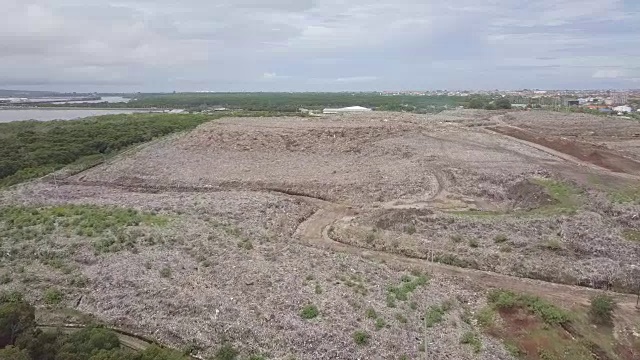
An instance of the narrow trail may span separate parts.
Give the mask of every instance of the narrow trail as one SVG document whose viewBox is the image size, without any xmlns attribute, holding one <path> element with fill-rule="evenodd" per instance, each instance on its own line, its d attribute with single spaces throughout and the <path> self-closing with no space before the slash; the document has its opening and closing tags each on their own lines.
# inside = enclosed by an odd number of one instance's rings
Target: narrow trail
<svg viewBox="0 0 640 360">
<path fill-rule="evenodd" d="M 591 297 L 603 291 L 594 289 L 554 283 L 472 269 L 461 268 L 396 254 L 362 248 L 333 240 L 329 235 L 329 228 L 338 222 L 347 220 L 358 214 L 357 210 L 345 205 L 336 204 L 300 197 L 321 207 L 316 213 L 300 224 L 294 236 L 304 244 L 323 249 L 342 253 L 346 253 L 381 262 L 398 269 L 418 268 L 427 270 L 432 273 L 462 278 L 475 285 L 484 288 L 501 288 L 519 292 L 528 293 L 571 306 L 579 305 L 588 306 L 590 301 Z M 640 318 L 640 312 L 636 307 L 636 295 L 609 292 L 617 299 L 619 306 L 617 313 L 618 318 L 626 322 Z"/>
</svg>

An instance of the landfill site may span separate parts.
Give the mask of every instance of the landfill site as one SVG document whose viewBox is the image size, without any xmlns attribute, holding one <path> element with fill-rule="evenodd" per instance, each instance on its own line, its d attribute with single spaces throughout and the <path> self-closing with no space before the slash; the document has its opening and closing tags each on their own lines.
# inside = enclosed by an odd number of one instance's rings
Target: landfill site
<svg viewBox="0 0 640 360">
<path fill-rule="evenodd" d="M 226 118 L 205 123 L 194 130 L 161 138 L 131 149 L 81 172 L 63 171 L 0 193 L 2 203 L 39 206 L 78 205 L 124 208 L 147 215 L 112 238 L 112 234 L 56 229 L 11 251 L 63 253 L 67 265 L 53 270 L 34 261 L 11 270 L 31 280 L 13 285 L 42 305 L 37 295 L 53 283 L 65 289 L 63 305 L 113 326 L 176 348 L 196 343 L 205 359 L 223 338 L 244 354 L 261 353 L 271 359 L 640 359 L 640 313 L 636 308 L 636 295 L 640 280 L 640 122 L 620 118 L 561 112 L 457 110 L 428 115 L 378 112 L 291 117 Z M 571 322 L 545 323 L 535 307 L 501 309 L 488 293 L 495 289 L 535 297 L 574 314 Z M 593 296 L 606 292 L 618 301 L 614 322 L 605 330 L 583 325 L 582 318 Z M 87 285 L 73 285 L 81 277 Z M 80 321 L 67 313 L 66 321 Z"/>
</svg>

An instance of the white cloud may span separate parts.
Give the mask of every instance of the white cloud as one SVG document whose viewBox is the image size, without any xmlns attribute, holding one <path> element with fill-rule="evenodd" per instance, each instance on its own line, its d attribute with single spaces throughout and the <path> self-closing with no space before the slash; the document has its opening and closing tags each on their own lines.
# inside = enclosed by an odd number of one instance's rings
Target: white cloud
<svg viewBox="0 0 640 360">
<path fill-rule="evenodd" d="M 165 0 L 3 0 L 0 19 L 0 87 L 36 87 L 56 89 L 56 84 L 85 84 L 85 88 L 119 90 L 189 90 L 190 83 L 222 90 L 336 90 L 347 89 L 443 87 L 460 86 L 471 88 L 493 87 L 497 84 L 514 84 L 525 79 L 539 81 L 554 68 L 555 80 L 571 85 L 590 81 L 595 86 L 605 79 L 625 81 L 623 76 L 611 76 L 611 68 L 637 78 L 633 68 L 640 64 L 640 43 L 636 24 L 640 23 L 639 6 L 623 0 L 494 0 L 479 2 L 475 0 L 381 0 L 374 2 L 367 0 L 185 0 L 180 2 Z M 516 78 L 503 68 L 525 68 L 532 73 Z M 526 87 L 546 87 L 538 82 Z M 175 89 L 177 78 L 184 87 Z M 485 74 L 477 79 L 467 74 Z M 64 85 L 60 90 L 77 90 Z"/>
<path fill-rule="evenodd" d="M 350 83 L 365 82 L 369 82 L 373 81 L 378 80 L 378 77 L 374 76 L 355 76 L 351 77 L 343 77 L 335 79 L 335 82 L 342 83 Z"/>
<path fill-rule="evenodd" d="M 595 72 L 592 77 L 598 79 L 614 79 L 622 77 L 625 75 L 623 70 L 618 69 L 600 69 Z"/>
</svg>

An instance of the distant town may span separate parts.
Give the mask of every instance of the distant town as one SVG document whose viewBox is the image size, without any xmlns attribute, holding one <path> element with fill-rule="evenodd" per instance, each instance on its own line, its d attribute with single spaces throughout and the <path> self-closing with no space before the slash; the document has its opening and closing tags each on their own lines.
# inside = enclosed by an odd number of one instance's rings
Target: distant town
<svg viewBox="0 0 640 360">
<path fill-rule="evenodd" d="M 336 112 L 334 109 L 360 111 L 364 105 L 367 109 L 413 112 L 434 112 L 454 108 L 477 108 L 494 109 L 493 104 L 499 99 L 507 99 L 511 109 L 535 109 L 562 110 L 616 115 L 623 116 L 631 114 L 637 118 L 640 114 L 640 89 L 630 90 L 557 90 L 524 89 L 520 90 L 431 90 L 322 93 L 307 92 L 303 93 L 284 92 L 280 93 L 226 93 L 214 92 L 156 93 L 152 94 L 136 93 L 101 94 L 97 93 L 65 93 L 11 90 L 0 90 L 0 108 L 80 107 L 111 108 L 138 108 L 198 112 L 221 111 L 242 109 L 261 110 L 316 112 L 326 107 L 326 112 Z"/>
</svg>

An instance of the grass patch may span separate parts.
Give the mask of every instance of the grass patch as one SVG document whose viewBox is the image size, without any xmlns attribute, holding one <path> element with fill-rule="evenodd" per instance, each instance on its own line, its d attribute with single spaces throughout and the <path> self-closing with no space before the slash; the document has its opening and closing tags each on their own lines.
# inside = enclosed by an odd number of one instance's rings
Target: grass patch
<svg viewBox="0 0 640 360">
<path fill-rule="evenodd" d="M 495 311 L 490 307 L 485 307 L 479 311 L 476 315 L 476 320 L 478 324 L 479 325 L 486 328 L 490 327 L 494 325 L 495 317 Z"/>
<path fill-rule="evenodd" d="M 123 227 L 143 225 L 157 225 L 161 226 L 167 224 L 167 218 L 149 213 L 144 213 L 131 208 L 105 207 L 89 205 L 64 205 L 52 207 L 29 207 L 13 206 L 0 208 L 0 218 L 2 218 L 2 225 L 1 230 L 21 229 L 39 226 L 44 234 L 51 234 L 57 229 L 66 229 L 89 237 L 98 236 L 106 232 Z"/>
<path fill-rule="evenodd" d="M 543 187 L 549 196 L 550 196 L 555 200 L 556 204 L 544 206 L 540 208 L 529 211 L 534 214 L 559 214 L 557 213 L 574 214 L 580 204 L 579 196 L 582 194 L 582 191 L 570 184 L 563 182 L 550 179 L 535 178 L 530 180 L 533 183 Z"/>
<path fill-rule="evenodd" d="M 516 294 L 510 291 L 498 289 L 490 292 L 488 297 L 489 303 L 497 309 L 506 309 L 523 308 L 536 315 L 542 320 L 549 325 L 561 325 L 570 322 L 570 314 L 567 312 L 537 297 L 524 294 Z"/>
<path fill-rule="evenodd" d="M 44 297 L 44 302 L 49 305 L 56 305 L 62 302 L 63 298 L 63 293 L 59 290 L 54 288 L 50 288 L 45 292 Z"/>
<path fill-rule="evenodd" d="M 314 290 L 315 294 L 322 294 L 323 291 L 321 286 L 319 285 L 321 284 L 316 284 Z"/>
<path fill-rule="evenodd" d="M 358 330 L 352 335 L 353 339 L 356 344 L 361 346 L 369 344 L 370 336 L 367 332 L 361 330 Z"/>
<path fill-rule="evenodd" d="M 450 304 L 447 302 L 439 305 L 433 305 L 428 308 L 426 313 L 424 322 L 426 327 L 429 328 L 433 327 L 439 323 L 443 321 L 446 314 L 450 308 Z"/>
<path fill-rule="evenodd" d="M 317 307 L 312 304 L 308 304 L 310 305 L 307 305 L 301 310 L 300 315 L 303 319 L 311 319 L 315 318 L 319 315 L 319 311 Z"/>
<path fill-rule="evenodd" d="M 479 353 L 482 349 L 482 345 L 481 341 L 479 337 L 475 332 L 469 331 L 463 334 L 460 340 L 460 343 L 463 344 L 471 345 L 473 350 L 475 353 Z"/>
<path fill-rule="evenodd" d="M 225 343 L 218 349 L 214 355 L 212 360 L 235 360 L 239 354 L 239 351 L 234 348 L 231 344 L 227 343 Z"/>
<path fill-rule="evenodd" d="M 401 280 L 401 284 L 398 286 L 392 286 L 387 289 L 389 293 L 387 298 L 387 302 L 389 305 L 389 296 L 393 297 L 395 304 L 395 300 L 405 301 L 408 300 L 408 296 L 420 286 L 426 285 L 429 280 L 427 276 L 423 274 L 413 277 L 408 275 L 404 275 Z"/>
<path fill-rule="evenodd" d="M 463 238 L 461 235 L 452 235 L 450 238 L 452 242 L 457 243 L 455 244 L 462 242 Z"/>
<path fill-rule="evenodd" d="M 555 252 L 563 250 L 564 247 L 559 239 L 553 237 L 548 239 L 543 243 L 541 245 L 542 248 L 551 251 Z"/>
<path fill-rule="evenodd" d="M 249 239 L 245 238 L 238 242 L 238 247 L 245 250 L 251 250 L 253 249 L 253 245 L 251 241 Z"/>
<path fill-rule="evenodd" d="M 589 315 L 593 323 L 607 325 L 612 324 L 613 320 L 613 313 L 617 307 L 617 303 L 615 301 L 611 296 L 604 294 L 600 294 L 592 298 L 590 303 Z"/>
<path fill-rule="evenodd" d="M 378 316 L 376 310 L 372 308 L 368 308 L 365 313 L 365 317 L 371 319 L 376 319 Z"/>
<path fill-rule="evenodd" d="M 339 279 L 348 287 L 352 288 L 353 290 L 356 294 L 367 295 L 368 291 L 364 283 L 363 279 L 356 275 L 351 275 L 350 279 L 343 276 L 342 275 Z"/>
<path fill-rule="evenodd" d="M 620 190 L 610 191 L 609 194 L 609 198 L 612 202 L 620 204 L 640 204 L 640 187 L 629 187 Z"/>
<path fill-rule="evenodd" d="M 624 231 L 623 229 L 622 235 L 626 240 L 636 242 L 640 242 L 640 230 L 629 229 L 625 229 Z"/>
<path fill-rule="evenodd" d="M 375 319 L 375 326 L 378 331 L 386 326 L 386 322 L 382 317 L 381 319 L 380 317 Z"/>
<path fill-rule="evenodd" d="M 25 241 L 39 242 L 45 241 L 47 237 L 54 234 L 68 238 L 75 236 L 97 239 L 92 245 L 97 252 L 115 252 L 125 249 L 134 249 L 137 243 L 141 241 L 146 244 L 152 245 L 160 241 L 144 231 L 140 226 L 164 226 L 169 221 L 166 217 L 133 209 L 107 206 L 81 205 L 63 205 L 50 207 L 34 207 L 12 206 L 0 208 L 0 237 L 6 237 L 12 239 L 15 244 Z"/>
<path fill-rule="evenodd" d="M 638 357 L 640 348 L 633 345 L 635 337 L 630 334 L 615 333 L 609 323 L 604 326 L 593 326 L 608 323 L 616 306 L 613 300 L 605 294 L 593 298 L 589 309 L 578 306 L 569 313 L 535 297 L 515 294 L 505 290 L 496 290 L 489 295 L 490 306 L 482 310 L 478 315 L 478 322 L 489 335 L 502 339 L 507 350 L 515 357 L 531 359 L 560 359 L 577 360 L 598 358 L 605 359 L 629 359 Z M 499 316 L 501 321 L 493 321 L 493 316 Z"/>
<path fill-rule="evenodd" d="M 506 235 L 502 234 L 499 234 L 494 237 L 494 243 L 498 244 L 503 243 L 507 241 L 508 241 L 508 237 Z"/>
<path fill-rule="evenodd" d="M 396 308 L 396 298 L 394 294 L 389 293 L 386 297 L 386 303 L 387 307 L 392 308 Z"/>
<path fill-rule="evenodd" d="M 404 324 L 406 324 L 408 321 L 408 319 L 403 315 L 399 313 L 398 312 L 395 316 L 396 320 L 401 323 Z"/>
<path fill-rule="evenodd" d="M 474 248 L 478 248 L 479 246 L 479 244 L 477 240 L 475 239 L 470 239 L 468 243 L 469 247 Z"/>
</svg>

